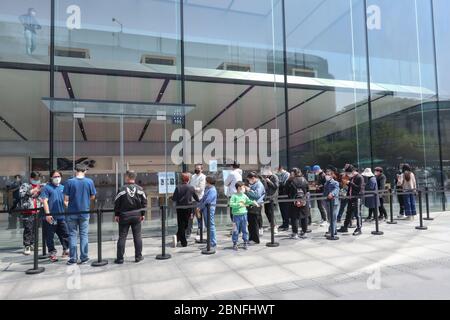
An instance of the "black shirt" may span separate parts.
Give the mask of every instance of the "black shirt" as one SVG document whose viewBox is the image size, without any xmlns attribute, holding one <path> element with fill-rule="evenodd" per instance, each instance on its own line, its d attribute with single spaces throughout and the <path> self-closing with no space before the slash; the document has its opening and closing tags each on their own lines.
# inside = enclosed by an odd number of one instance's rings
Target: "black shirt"
<svg viewBox="0 0 450 320">
<path fill-rule="evenodd" d="M 125 184 L 119 191 L 115 198 L 114 203 L 114 210 L 116 217 L 122 214 L 127 215 L 145 215 L 145 209 L 147 206 L 147 198 L 143 189 L 139 186 L 135 184 Z"/>
<path fill-rule="evenodd" d="M 193 203 L 193 199 L 198 202 L 199 202 L 199 198 L 197 195 L 193 186 L 188 184 L 182 184 L 177 186 L 173 195 L 172 200 L 176 202 L 177 206 L 188 206 L 192 204 Z"/>
</svg>

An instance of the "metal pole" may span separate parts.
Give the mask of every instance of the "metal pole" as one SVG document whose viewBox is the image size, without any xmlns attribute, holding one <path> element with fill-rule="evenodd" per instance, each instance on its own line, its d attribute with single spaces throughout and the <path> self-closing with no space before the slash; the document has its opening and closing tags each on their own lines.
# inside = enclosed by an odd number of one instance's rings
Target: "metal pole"
<svg viewBox="0 0 450 320">
<path fill-rule="evenodd" d="M 387 224 L 398 224 L 396 223 L 398 222 L 394 221 L 393 204 L 393 192 L 392 188 L 389 189 L 389 193 L 390 211 L 390 221 L 387 222 Z"/>
<path fill-rule="evenodd" d="M 202 254 L 210 255 L 216 253 L 215 249 L 212 249 L 211 246 L 211 219 L 210 204 L 206 204 L 207 212 L 207 244 L 206 249 L 202 250 Z"/>
<path fill-rule="evenodd" d="M 270 225 L 271 237 L 271 241 L 267 243 L 266 244 L 267 247 L 279 247 L 279 243 L 277 242 L 275 242 L 274 230 L 275 226 L 274 219 L 274 204 L 273 199 L 271 199 L 269 204 L 271 207 L 271 215 L 270 213 L 271 219 Z"/>
<path fill-rule="evenodd" d="M 425 219 L 424 217 L 424 220 L 428 221 L 432 221 L 435 219 L 430 217 L 430 211 L 429 194 L 429 188 L 427 187 L 425 187 L 425 191 L 426 207 L 426 211 L 427 215 Z"/>
<path fill-rule="evenodd" d="M 161 254 L 156 256 L 156 259 L 159 260 L 166 260 L 171 258 L 171 256 L 170 254 L 166 254 L 166 206 L 164 205 L 161 206 L 161 211 L 162 237 L 162 252 Z"/>
<path fill-rule="evenodd" d="M 101 209 L 97 209 L 97 239 L 98 255 L 98 259 L 97 261 L 92 263 L 91 266 L 96 267 L 104 266 L 108 264 L 108 261 L 102 259 L 102 213 L 103 213 Z"/>
<path fill-rule="evenodd" d="M 375 197 L 375 203 L 376 207 L 374 212 L 375 218 L 375 222 L 376 230 L 371 232 L 372 235 L 382 235 L 385 233 L 379 230 L 379 225 L 378 210 L 379 204 L 378 206 L 379 196 L 378 189 L 374 192 L 376 193 L 371 195 Z"/>
<path fill-rule="evenodd" d="M 420 225 L 415 228 L 418 230 L 427 230 L 428 228 L 423 225 L 423 218 L 422 201 L 422 191 L 420 190 L 418 191 L 419 205 L 419 211 Z"/>
<path fill-rule="evenodd" d="M 38 249 L 39 243 L 39 213 L 37 212 L 35 213 L 34 214 L 34 250 L 33 265 L 33 269 L 30 269 L 25 272 L 27 275 L 39 274 L 45 271 L 45 267 L 39 267 L 38 263 L 39 257 L 39 247 Z"/>
<path fill-rule="evenodd" d="M 42 224 L 42 255 L 40 256 L 39 257 L 40 260 L 44 260 L 49 258 L 49 255 L 47 255 L 46 238 L 46 228 L 48 228 L 46 220 L 44 219 L 45 215 L 44 216 L 43 208 L 41 208 L 42 216 L 42 220 L 41 218 Z"/>
</svg>

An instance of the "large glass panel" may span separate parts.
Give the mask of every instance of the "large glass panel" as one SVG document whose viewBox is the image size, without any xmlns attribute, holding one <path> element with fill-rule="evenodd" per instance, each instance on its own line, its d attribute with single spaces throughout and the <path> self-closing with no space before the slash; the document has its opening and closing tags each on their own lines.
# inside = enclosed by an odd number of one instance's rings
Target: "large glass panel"
<svg viewBox="0 0 450 320">
<path fill-rule="evenodd" d="M 0 11 L 0 62 L 14 62 L 36 64 L 49 64 L 50 28 L 50 0 L 2 0 Z"/>
<path fill-rule="evenodd" d="M 286 32 L 288 64 L 290 150 L 291 164 L 303 170 L 316 164 L 324 168 L 331 164 L 341 170 L 347 162 L 361 167 L 370 166 L 370 147 L 368 107 L 367 72 L 366 66 L 364 2 L 359 0 L 313 1 L 286 0 Z M 313 219 L 319 219 L 318 210 L 313 210 Z M 312 188 L 314 188 L 314 179 L 310 179 Z"/>
<path fill-rule="evenodd" d="M 374 162 L 386 168 L 389 181 L 393 183 L 400 163 L 409 163 L 415 170 L 419 187 L 427 186 L 432 188 L 441 187 L 441 177 L 436 110 L 436 91 L 431 11 L 430 0 L 402 0 L 393 2 L 385 0 L 368 0 L 369 12 L 373 10 L 379 12 L 380 23 L 369 30 L 369 40 L 372 89 L 373 98 L 377 100 L 372 105 L 373 129 L 373 142 Z M 438 210 L 442 209 L 440 201 L 433 201 L 434 208 Z M 377 85 L 385 89 L 378 89 Z"/>
</svg>

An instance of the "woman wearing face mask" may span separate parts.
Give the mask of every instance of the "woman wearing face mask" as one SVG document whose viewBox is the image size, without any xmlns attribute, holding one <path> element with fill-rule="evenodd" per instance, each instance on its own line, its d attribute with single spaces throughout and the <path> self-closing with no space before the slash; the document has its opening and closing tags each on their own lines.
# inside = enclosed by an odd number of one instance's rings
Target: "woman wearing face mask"
<svg viewBox="0 0 450 320">
<path fill-rule="evenodd" d="M 64 187 L 61 183 L 62 177 L 62 173 L 56 170 L 50 173 L 51 181 L 44 186 L 40 195 L 40 199 L 43 204 L 45 215 L 43 227 L 46 229 L 46 241 L 51 262 L 55 262 L 58 260 L 57 255 L 57 251 L 54 245 L 54 236 L 56 232 L 63 249 L 62 257 L 66 259 L 69 255 L 68 230 L 64 214 L 63 216 L 64 210 L 67 205 L 64 201 Z M 52 214 L 56 214 L 53 217 Z"/>
</svg>

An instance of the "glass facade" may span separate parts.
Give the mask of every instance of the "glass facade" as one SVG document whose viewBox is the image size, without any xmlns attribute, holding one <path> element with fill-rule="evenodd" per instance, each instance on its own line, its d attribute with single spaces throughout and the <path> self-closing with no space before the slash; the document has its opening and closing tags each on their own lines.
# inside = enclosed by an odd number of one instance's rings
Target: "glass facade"
<svg viewBox="0 0 450 320">
<path fill-rule="evenodd" d="M 382 166 L 392 184 L 399 164 L 407 162 L 413 166 L 421 186 L 437 188 L 447 187 L 450 182 L 450 64 L 446 55 L 450 45 L 449 2 L 445 0 L 153 0 L 88 1 L 83 0 L 3 0 L 0 13 L 0 205 L 7 209 L 13 198 L 7 187 L 15 173 L 27 177 L 32 170 L 42 171 L 45 181 L 51 168 L 60 169 L 70 177 L 73 163 L 84 162 L 92 166 L 89 175 L 93 177 L 99 191 L 96 205 L 108 208 L 126 169 L 135 169 L 155 207 L 164 195 L 158 192 L 158 172 L 193 171 L 193 161 L 182 164 L 173 161 L 171 154 L 176 144 L 171 135 L 178 129 L 186 128 L 195 136 L 197 130 L 215 129 L 225 136 L 227 129 L 278 129 L 279 164 L 301 168 L 316 164 L 341 168 L 347 163 L 355 163 L 359 168 Z M 90 100 L 100 108 L 108 101 L 127 106 L 138 103 L 195 105 L 192 111 L 179 114 L 152 116 L 68 114 L 51 113 L 41 100 L 46 97 L 69 100 Z M 219 189 L 223 194 L 222 171 L 234 158 L 215 154 L 219 164 Z M 159 211 L 149 212 L 148 229 L 157 230 L 159 225 Z M 432 196 L 432 209 L 438 211 L 444 208 L 446 200 L 437 194 Z M 2 215 L 1 229 L 16 229 L 18 223 Z M 243 165 L 243 171 L 260 170 L 260 165 Z M 168 226 L 175 226 L 175 221 L 171 212 Z M 219 222 L 228 223 L 225 212 Z M 210 159 L 202 158 L 207 170 Z M 203 142 L 200 153 L 208 147 Z M 251 147 L 246 154 L 252 156 Z"/>
</svg>

